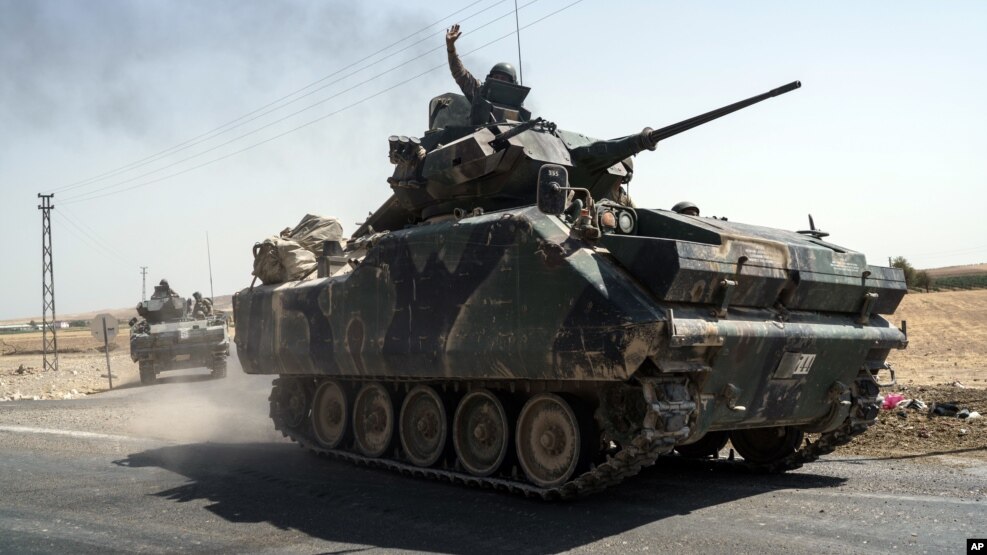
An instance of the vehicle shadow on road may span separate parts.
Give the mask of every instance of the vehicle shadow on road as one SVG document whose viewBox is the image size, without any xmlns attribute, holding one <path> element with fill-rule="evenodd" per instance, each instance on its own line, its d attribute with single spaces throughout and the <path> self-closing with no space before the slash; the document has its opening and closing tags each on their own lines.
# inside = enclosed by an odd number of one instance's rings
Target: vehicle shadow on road
<svg viewBox="0 0 987 555">
<path fill-rule="evenodd" d="M 157 384 L 166 385 L 164 384 L 185 383 L 190 383 L 208 381 L 216 379 L 206 369 L 206 373 L 177 375 L 171 376 L 157 376 Z"/>
<path fill-rule="evenodd" d="M 987 451 L 987 446 L 979 446 L 981 447 L 961 448 L 946 450 L 931 451 L 923 453 L 903 454 L 893 455 L 881 457 L 874 456 L 870 457 L 861 457 L 856 460 L 863 461 L 873 461 L 902 460 L 928 458 L 938 456 L 959 455 L 963 454 L 983 451 Z"/>
<path fill-rule="evenodd" d="M 189 483 L 154 494 L 180 503 L 205 499 L 207 510 L 228 521 L 238 523 L 268 523 L 281 529 L 298 531 L 328 541 L 389 548 L 457 553 L 500 552 L 540 553 L 561 551 L 584 545 L 654 522 L 714 506 L 783 489 L 834 488 L 844 483 L 844 479 L 801 472 L 778 475 L 758 475 L 714 470 L 708 465 L 659 464 L 620 485 L 595 496 L 569 502 L 545 502 L 492 491 L 415 478 L 316 457 L 291 444 L 229 444 L 201 443 L 146 450 L 114 463 L 126 467 L 159 467 L 186 477 Z"/>
</svg>

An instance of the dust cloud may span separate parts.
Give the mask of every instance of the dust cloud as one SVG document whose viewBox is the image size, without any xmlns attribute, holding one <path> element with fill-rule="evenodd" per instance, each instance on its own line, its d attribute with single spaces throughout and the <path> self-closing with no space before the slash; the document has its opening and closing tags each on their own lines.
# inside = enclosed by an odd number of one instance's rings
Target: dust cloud
<svg viewBox="0 0 987 555">
<path fill-rule="evenodd" d="M 244 374 L 235 356 L 231 356 L 228 362 L 228 376 L 224 379 L 211 379 L 206 369 L 183 372 L 166 372 L 158 375 L 158 384 L 142 388 L 132 408 L 134 416 L 125 426 L 128 433 L 138 436 L 183 443 L 217 442 L 232 443 L 286 441 L 275 429 L 269 417 L 268 397 L 274 375 L 257 376 Z"/>
</svg>

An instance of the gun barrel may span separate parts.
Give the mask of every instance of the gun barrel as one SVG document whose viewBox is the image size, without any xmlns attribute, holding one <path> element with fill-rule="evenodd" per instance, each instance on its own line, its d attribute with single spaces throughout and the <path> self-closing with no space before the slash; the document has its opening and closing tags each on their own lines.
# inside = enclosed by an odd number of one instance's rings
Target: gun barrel
<svg viewBox="0 0 987 555">
<path fill-rule="evenodd" d="M 688 119 L 651 132 L 650 139 L 655 143 L 736 111 L 776 96 L 792 91 L 801 87 L 800 81 L 794 81 L 790 83 L 767 92 Z"/>
</svg>

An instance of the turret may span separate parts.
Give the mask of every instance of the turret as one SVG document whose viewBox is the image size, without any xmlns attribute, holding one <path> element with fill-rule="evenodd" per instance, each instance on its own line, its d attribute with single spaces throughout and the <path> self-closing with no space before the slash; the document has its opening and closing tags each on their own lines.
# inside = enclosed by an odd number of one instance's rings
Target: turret
<svg viewBox="0 0 987 555">
<path fill-rule="evenodd" d="M 186 315 L 187 309 L 187 302 L 184 298 L 177 296 L 152 298 L 137 305 L 137 311 L 140 316 L 146 319 L 147 323 L 154 324 L 180 320 Z"/>
<path fill-rule="evenodd" d="M 397 167 L 389 181 L 395 194 L 356 231 L 355 238 L 374 230 L 397 229 L 405 225 L 456 212 L 490 211 L 534 204 L 539 170 L 547 163 L 567 168 L 570 185 L 588 190 L 596 198 L 605 198 L 622 203 L 630 203 L 622 187 L 630 180 L 633 170 L 632 157 L 645 150 L 653 150 L 660 141 L 767 99 L 800 88 L 800 82 L 795 81 L 784 86 L 656 130 L 645 128 L 642 132 L 613 140 L 599 140 L 576 133 L 557 129 L 556 125 L 540 118 L 523 122 L 508 116 L 504 121 L 477 126 L 471 124 L 470 105 L 463 96 L 451 94 L 441 95 L 430 103 L 429 116 L 430 130 L 420 139 L 391 137 L 390 159 Z M 517 93 L 520 100 L 527 93 L 526 89 Z"/>
</svg>

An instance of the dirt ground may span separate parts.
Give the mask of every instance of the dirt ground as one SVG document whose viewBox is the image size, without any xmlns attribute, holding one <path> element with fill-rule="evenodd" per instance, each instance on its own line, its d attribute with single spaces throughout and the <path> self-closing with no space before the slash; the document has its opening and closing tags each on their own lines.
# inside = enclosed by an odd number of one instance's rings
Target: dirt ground
<svg viewBox="0 0 987 555">
<path fill-rule="evenodd" d="M 884 390 L 882 394 L 900 393 L 907 399 L 916 399 L 922 401 L 930 408 L 936 403 L 954 404 L 959 408 L 980 413 L 985 417 L 971 419 L 931 415 L 928 410 L 905 409 L 881 410 L 877 423 L 847 446 L 840 448 L 839 453 L 883 458 L 924 457 L 939 455 L 987 460 L 987 389 L 944 384 L 919 386 L 901 385 Z"/>
<path fill-rule="evenodd" d="M 43 371 L 42 341 L 41 332 L 0 335 L 0 401 L 24 399 L 70 399 L 109 390 L 106 361 L 102 343 L 92 337 L 88 329 L 71 329 L 58 331 L 59 356 L 57 373 Z M 129 335 L 125 329 L 110 344 L 110 365 L 112 369 L 114 387 L 140 382 L 137 364 L 131 361 L 129 354 Z"/>
<path fill-rule="evenodd" d="M 896 369 L 898 385 L 883 391 L 885 395 L 899 393 L 930 405 L 937 402 L 953 402 L 960 407 L 984 414 L 984 418 L 966 420 L 953 417 L 930 416 L 927 411 L 909 409 L 882 411 L 878 423 L 848 446 L 841 449 L 840 453 L 882 457 L 927 457 L 932 454 L 987 459 L 987 290 L 908 295 L 891 321 L 900 326 L 905 319 L 910 343 L 907 350 L 893 352 L 889 359 Z M 23 399 L 71 399 L 104 391 L 109 388 L 103 346 L 86 330 L 67 330 L 59 333 L 59 372 L 43 372 L 40 333 L 0 335 L 0 401 Z M 129 338 L 125 330 L 111 345 L 110 355 L 115 387 L 139 384 L 138 366 L 129 359 Z"/>
<path fill-rule="evenodd" d="M 948 384 L 957 381 L 967 385 L 987 388 L 987 290 L 975 290 L 907 295 L 890 321 L 900 327 L 906 320 L 909 345 L 906 350 L 892 352 L 888 359 L 896 369 L 899 382 L 908 385 Z"/>
</svg>

